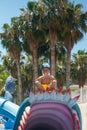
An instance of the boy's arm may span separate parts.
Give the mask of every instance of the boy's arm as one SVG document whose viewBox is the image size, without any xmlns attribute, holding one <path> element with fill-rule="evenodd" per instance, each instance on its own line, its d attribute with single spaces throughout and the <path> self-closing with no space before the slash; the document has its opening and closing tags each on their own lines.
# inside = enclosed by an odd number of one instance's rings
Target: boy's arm
<svg viewBox="0 0 87 130">
<path fill-rule="evenodd" d="M 41 83 L 42 77 L 43 76 L 41 76 L 37 78 L 35 82 L 36 87 L 42 89 L 40 90 L 44 90 L 44 89 Z"/>
<path fill-rule="evenodd" d="M 49 86 L 51 88 L 55 88 L 56 90 L 57 86 L 57 81 L 55 77 L 53 76 L 51 76 L 51 82 Z"/>
</svg>

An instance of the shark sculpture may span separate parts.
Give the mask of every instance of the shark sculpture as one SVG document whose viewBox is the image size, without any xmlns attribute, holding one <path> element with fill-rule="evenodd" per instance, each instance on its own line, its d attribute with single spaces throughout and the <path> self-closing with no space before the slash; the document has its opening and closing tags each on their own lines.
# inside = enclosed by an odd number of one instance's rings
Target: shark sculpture
<svg viewBox="0 0 87 130">
<path fill-rule="evenodd" d="M 24 100 L 19 109 L 17 114 L 13 130 L 48 130 L 82 130 L 82 121 L 80 109 L 77 103 L 78 99 L 79 99 L 80 95 L 76 95 L 76 96 L 72 98 L 70 92 L 70 88 L 67 88 L 65 93 L 62 93 L 62 89 L 61 88 L 57 91 L 53 90 L 50 92 L 48 90 L 44 92 L 42 92 L 39 90 L 35 93 L 32 91 L 30 92 L 29 97 Z"/>
</svg>

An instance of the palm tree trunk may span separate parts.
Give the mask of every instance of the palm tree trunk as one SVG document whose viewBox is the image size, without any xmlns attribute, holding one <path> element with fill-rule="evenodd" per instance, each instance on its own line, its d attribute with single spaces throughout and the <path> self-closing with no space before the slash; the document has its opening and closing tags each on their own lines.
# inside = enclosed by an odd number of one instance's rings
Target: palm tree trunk
<svg viewBox="0 0 87 130">
<path fill-rule="evenodd" d="M 70 83 L 70 67 L 71 55 L 71 51 L 69 50 L 67 50 L 67 54 L 66 67 L 66 87 L 69 87 Z"/>
<path fill-rule="evenodd" d="M 82 103 L 83 99 L 83 87 L 80 87 L 80 100 Z"/>
<path fill-rule="evenodd" d="M 51 73 L 54 77 L 55 75 L 55 45 L 57 41 L 57 37 L 56 34 L 55 29 L 50 28 L 49 31 L 49 35 L 51 46 L 50 45 L 51 49 Z"/>
<path fill-rule="evenodd" d="M 34 92 L 35 90 L 35 80 L 37 79 L 38 75 L 38 67 L 37 62 L 38 64 L 37 55 L 37 49 L 35 47 L 33 50 L 33 67 L 34 71 L 33 76 L 33 80 Z"/>
<path fill-rule="evenodd" d="M 20 64 L 18 58 L 16 61 L 17 66 L 18 78 L 18 88 L 19 86 L 18 91 L 18 104 L 21 104 L 23 98 L 22 93 L 22 87 L 21 74 Z"/>
<path fill-rule="evenodd" d="M 54 77 L 55 75 L 55 47 L 54 43 L 51 43 L 51 73 Z"/>
</svg>

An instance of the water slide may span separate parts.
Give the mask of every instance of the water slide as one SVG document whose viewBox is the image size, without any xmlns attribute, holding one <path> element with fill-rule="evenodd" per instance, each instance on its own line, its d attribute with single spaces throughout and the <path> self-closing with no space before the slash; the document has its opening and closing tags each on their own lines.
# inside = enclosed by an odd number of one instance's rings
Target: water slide
<svg viewBox="0 0 87 130">
<path fill-rule="evenodd" d="M 4 125 L 6 130 L 9 130 L 7 129 L 12 130 L 13 128 L 13 127 L 15 120 L 19 107 L 19 106 L 14 103 L 10 102 L 10 101 L 5 99 L 1 97 L 0 98 L 0 120 L 2 120 L 2 122 Z"/>
</svg>

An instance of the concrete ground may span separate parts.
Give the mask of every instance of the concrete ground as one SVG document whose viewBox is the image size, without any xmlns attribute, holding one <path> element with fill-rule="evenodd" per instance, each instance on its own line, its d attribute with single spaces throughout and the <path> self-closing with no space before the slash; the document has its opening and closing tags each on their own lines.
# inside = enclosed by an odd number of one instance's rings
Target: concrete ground
<svg viewBox="0 0 87 130">
<path fill-rule="evenodd" d="M 81 111 L 82 117 L 82 130 L 87 130 L 87 102 L 83 102 L 85 103 L 78 103 Z"/>
</svg>

